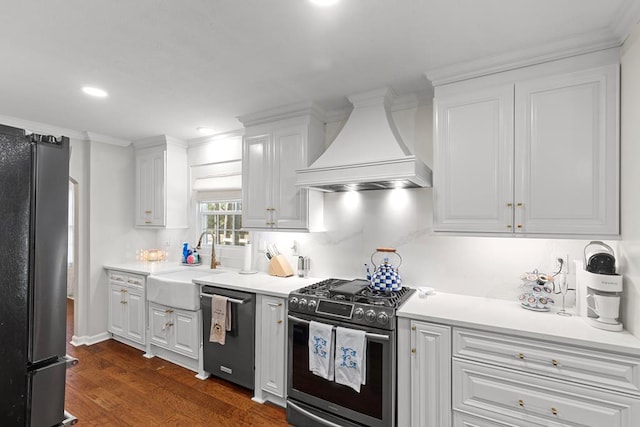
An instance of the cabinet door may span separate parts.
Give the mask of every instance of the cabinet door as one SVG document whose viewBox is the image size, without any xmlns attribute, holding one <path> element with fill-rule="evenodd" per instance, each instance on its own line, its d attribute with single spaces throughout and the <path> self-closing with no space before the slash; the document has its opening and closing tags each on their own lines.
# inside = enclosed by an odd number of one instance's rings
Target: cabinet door
<svg viewBox="0 0 640 427">
<path fill-rule="evenodd" d="M 451 425 L 451 327 L 411 321 L 411 343 L 413 356 L 411 378 L 411 426 L 438 427 Z"/>
<path fill-rule="evenodd" d="M 290 128 L 276 130 L 273 135 L 273 197 L 274 217 L 277 228 L 294 229 L 307 229 L 308 190 L 296 186 L 296 170 L 307 166 L 305 162 L 307 142 L 306 131 L 304 127 L 292 127 Z"/>
<path fill-rule="evenodd" d="M 435 101 L 434 190 L 434 230 L 440 231 L 496 232 L 511 233 L 513 229 L 513 84 L 493 88 L 438 95 Z"/>
<path fill-rule="evenodd" d="M 126 308 L 127 324 L 126 334 L 127 338 L 145 345 L 145 302 L 144 293 L 142 289 L 131 287 L 127 288 Z"/>
<path fill-rule="evenodd" d="M 198 312 L 175 310 L 173 320 L 173 335 L 175 340 L 173 348 L 175 351 L 193 358 L 197 358 L 198 354 L 200 339 L 200 324 L 198 314 Z"/>
<path fill-rule="evenodd" d="M 136 154 L 136 225 L 141 226 L 165 226 L 165 150 L 161 147 L 148 149 L 139 150 Z"/>
<path fill-rule="evenodd" d="M 516 231 L 537 233 L 590 234 L 619 234 L 619 167 L 618 118 L 618 65 L 613 65 L 569 74 L 538 79 L 516 84 L 516 174 L 515 201 L 521 205 L 516 210 Z"/>
<path fill-rule="evenodd" d="M 123 293 L 124 286 L 119 285 L 115 285 L 111 284 L 109 288 L 109 309 L 108 328 L 109 332 L 117 335 L 124 336 L 125 334 L 124 330 L 125 326 L 125 310 L 123 302 L 125 301 Z"/>
<path fill-rule="evenodd" d="M 270 151 L 270 135 L 264 134 L 255 136 L 245 137 L 243 148 L 243 177 L 242 188 L 243 200 L 242 213 L 243 227 L 250 228 L 268 228 L 274 226 L 271 187 L 271 170 L 269 166 L 272 155 Z"/>
<path fill-rule="evenodd" d="M 263 296 L 261 307 L 261 324 L 262 328 L 261 343 L 262 352 L 261 357 L 261 386 L 263 390 L 280 397 L 284 398 L 285 382 L 285 358 L 286 336 L 284 316 L 285 312 L 284 299 Z"/>
<path fill-rule="evenodd" d="M 155 345 L 165 348 L 170 348 L 171 315 L 172 314 L 172 310 L 166 307 L 149 303 L 149 311 L 150 309 L 149 318 L 150 342 Z"/>
</svg>

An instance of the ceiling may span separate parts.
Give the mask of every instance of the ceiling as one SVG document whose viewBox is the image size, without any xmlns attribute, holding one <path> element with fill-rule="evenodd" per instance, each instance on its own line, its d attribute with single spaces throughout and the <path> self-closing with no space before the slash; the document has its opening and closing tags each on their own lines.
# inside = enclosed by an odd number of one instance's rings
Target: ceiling
<svg viewBox="0 0 640 427">
<path fill-rule="evenodd" d="M 637 0 L 343 0 L 334 7 L 320 8 L 305 0 L 25 0 L 4 2 L 0 22 L 0 49 L 4 58 L 0 67 L 0 115 L 81 131 L 85 131 L 129 141 L 163 133 L 184 140 L 200 137 L 195 127 L 208 126 L 221 133 L 242 127 L 235 117 L 289 104 L 312 100 L 327 110 L 348 106 L 346 95 L 389 86 L 399 95 L 430 90 L 431 85 L 426 76 L 445 75 L 453 66 L 471 61 L 480 64 L 484 58 L 496 57 L 506 61 L 526 54 L 541 55 L 560 48 L 567 49 L 619 45 L 640 16 Z M 109 97 L 101 99 L 88 97 L 79 89 L 87 84 L 107 89 Z"/>
</svg>

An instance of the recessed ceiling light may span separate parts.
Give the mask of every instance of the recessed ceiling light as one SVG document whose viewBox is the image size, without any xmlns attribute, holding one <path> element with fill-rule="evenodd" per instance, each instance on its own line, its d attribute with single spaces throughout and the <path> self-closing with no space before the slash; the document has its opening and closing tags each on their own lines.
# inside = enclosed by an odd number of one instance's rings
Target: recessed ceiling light
<svg viewBox="0 0 640 427">
<path fill-rule="evenodd" d="M 309 0 L 315 5 L 324 7 L 327 6 L 331 6 L 339 2 L 339 0 Z"/>
<path fill-rule="evenodd" d="M 104 90 L 99 88 L 87 86 L 86 86 L 82 88 L 82 91 L 86 94 L 97 97 L 107 97 L 108 93 Z"/>
<path fill-rule="evenodd" d="M 197 130 L 200 134 L 205 135 L 210 135 L 214 134 L 214 130 L 212 128 L 206 127 L 198 127 Z"/>
</svg>

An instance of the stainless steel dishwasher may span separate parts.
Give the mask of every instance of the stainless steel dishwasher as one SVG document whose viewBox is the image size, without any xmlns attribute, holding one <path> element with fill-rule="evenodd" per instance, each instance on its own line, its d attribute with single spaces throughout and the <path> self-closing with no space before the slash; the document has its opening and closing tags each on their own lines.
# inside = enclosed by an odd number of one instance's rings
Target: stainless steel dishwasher
<svg viewBox="0 0 640 427">
<path fill-rule="evenodd" d="M 204 370 L 213 375 L 253 390 L 254 386 L 255 356 L 255 294 L 215 287 L 203 284 L 200 295 L 203 323 L 203 362 Z M 226 332 L 225 345 L 209 341 L 211 327 L 212 311 L 212 295 L 217 295 L 227 297 L 230 303 L 231 311 L 231 330 Z"/>
</svg>

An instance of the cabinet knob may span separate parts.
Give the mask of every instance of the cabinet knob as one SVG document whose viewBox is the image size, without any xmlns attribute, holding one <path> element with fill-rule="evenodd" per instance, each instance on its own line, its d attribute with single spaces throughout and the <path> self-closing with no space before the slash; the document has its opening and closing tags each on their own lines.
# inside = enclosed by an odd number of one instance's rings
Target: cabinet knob
<svg viewBox="0 0 640 427">
<path fill-rule="evenodd" d="M 269 208 L 266 208 L 266 211 L 275 211 L 275 208 L 271 208 L 273 207 Z"/>
<path fill-rule="evenodd" d="M 506 229 L 511 229 L 512 227 L 511 223 L 510 225 L 509 223 L 506 227 L 508 228 Z"/>
<path fill-rule="evenodd" d="M 170 309 L 166 309 L 168 310 L 165 310 L 165 313 L 169 314 L 173 313 L 174 310 Z"/>
<path fill-rule="evenodd" d="M 411 353 L 415 354 L 416 353 L 416 349 L 414 348 L 412 348 L 411 351 Z"/>
<path fill-rule="evenodd" d="M 266 225 L 271 226 L 275 225 L 275 222 L 266 222 Z"/>
<path fill-rule="evenodd" d="M 554 366 L 558 366 L 558 361 L 554 359 L 552 361 L 552 365 Z"/>
<path fill-rule="evenodd" d="M 121 304 L 127 304 L 127 301 L 120 301 Z"/>
<path fill-rule="evenodd" d="M 523 207 L 523 203 L 522 202 L 518 202 L 517 205 L 517 207 Z"/>
<path fill-rule="evenodd" d="M 511 208 L 512 206 L 513 208 L 513 203 L 509 203 L 511 202 L 507 203 L 507 207 Z"/>
<path fill-rule="evenodd" d="M 277 307 L 278 306 L 279 307 L 283 306 L 283 303 L 278 303 Z"/>
<path fill-rule="evenodd" d="M 553 407 L 552 406 L 551 411 L 553 415 L 558 415 L 558 412 L 557 408 Z"/>
<path fill-rule="evenodd" d="M 283 320 L 279 320 L 278 319 L 277 324 L 282 324 L 283 322 Z"/>
<path fill-rule="evenodd" d="M 519 353 L 518 355 L 519 359 L 524 360 L 525 357 L 523 353 Z"/>
<path fill-rule="evenodd" d="M 519 401 L 518 399 L 518 404 L 520 407 L 524 407 L 524 402 L 521 398 Z"/>
<path fill-rule="evenodd" d="M 411 328 L 412 331 L 416 331 L 416 327 L 414 324 Z"/>
<path fill-rule="evenodd" d="M 520 224 L 518 224 L 517 227 L 518 229 L 522 229 L 524 227 Z"/>
<path fill-rule="evenodd" d="M 152 224 L 152 222 L 150 221 L 145 221 L 145 224 Z"/>
<path fill-rule="evenodd" d="M 150 214 L 153 212 L 150 210 L 145 210 L 145 214 Z"/>
</svg>

